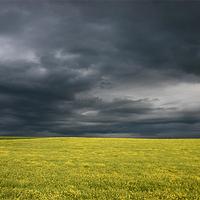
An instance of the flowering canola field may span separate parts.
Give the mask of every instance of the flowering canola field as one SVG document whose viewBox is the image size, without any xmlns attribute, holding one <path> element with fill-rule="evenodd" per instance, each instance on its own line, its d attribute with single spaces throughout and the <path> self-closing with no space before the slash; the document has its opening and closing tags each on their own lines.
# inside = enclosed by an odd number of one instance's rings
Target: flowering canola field
<svg viewBox="0 0 200 200">
<path fill-rule="evenodd" d="M 159 199 L 168 200 L 196 200 L 200 199 L 200 139 L 153 139 L 109 138 L 31 138 L 0 137 L 0 200 L 66 200 L 70 199 L 85 200 L 95 199 L 100 200 L 127 200 L 131 199 L 136 200 L 155 200 Z"/>
</svg>

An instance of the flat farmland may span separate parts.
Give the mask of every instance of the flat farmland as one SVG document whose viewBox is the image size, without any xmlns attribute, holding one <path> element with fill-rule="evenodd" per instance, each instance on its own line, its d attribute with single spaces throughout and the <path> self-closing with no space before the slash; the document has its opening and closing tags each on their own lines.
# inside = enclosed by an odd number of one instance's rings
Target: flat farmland
<svg viewBox="0 0 200 200">
<path fill-rule="evenodd" d="M 47 138 L 29 138 L 7 137 L 0 137 L 0 199 L 4 200 L 63 200 L 67 199 L 88 200 L 92 199 L 105 200 L 140 199 L 155 200 L 160 199 L 167 200 L 184 199 L 195 200 L 200 199 L 200 139 L 143 139 L 121 138 L 75 138 L 71 137 Z"/>
</svg>

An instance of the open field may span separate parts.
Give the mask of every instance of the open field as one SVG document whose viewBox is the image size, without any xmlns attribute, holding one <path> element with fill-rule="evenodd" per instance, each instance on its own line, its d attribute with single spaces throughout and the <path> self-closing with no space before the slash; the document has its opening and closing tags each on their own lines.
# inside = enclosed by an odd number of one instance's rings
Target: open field
<svg viewBox="0 0 200 200">
<path fill-rule="evenodd" d="M 115 199 L 145 199 L 149 200 L 156 199 L 170 200 L 177 199 L 188 199 L 195 200 L 200 199 L 200 139 L 141 139 L 85 138 L 12 138 L 0 137 L 0 199 L 15 200 L 24 200 L 28 199 L 33 200 L 54 200 L 75 199 L 79 200 L 84 199 L 88 200 L 93 199 L 104 200 Z"/>
</svg>

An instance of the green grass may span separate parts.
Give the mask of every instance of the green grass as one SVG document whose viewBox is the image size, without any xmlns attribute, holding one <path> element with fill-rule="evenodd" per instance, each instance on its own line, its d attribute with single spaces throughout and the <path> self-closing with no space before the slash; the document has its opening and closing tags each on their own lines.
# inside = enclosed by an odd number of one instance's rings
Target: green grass
<svg viewBox="0 0 200 200">
<path fill-rule="evenodd" d="M 33 200 L 56 200 L 75 199 L 79 200 L 84 199 L 88 200 L 93 199 L 102 200 L 117 199 L 145 199 L 149 200 L 156 199 L 170 200 L 177 199 L 188 199 L 195 200 L 200 199 L 200 139 L 135 139 L 91 138 L 12 138 L 0 137 L 0 199 L 15 200 L 24 200 L 28 199 Z"/>
</svg>

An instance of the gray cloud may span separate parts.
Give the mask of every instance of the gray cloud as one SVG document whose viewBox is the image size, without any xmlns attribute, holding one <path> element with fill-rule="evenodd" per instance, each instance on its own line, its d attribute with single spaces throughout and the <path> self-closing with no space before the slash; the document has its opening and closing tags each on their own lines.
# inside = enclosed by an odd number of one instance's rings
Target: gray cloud
<svg viewBox="0 0 200 200">
<path fill-rule="evenodd" d="M 123 2 L 103 1 L 84 2 L 45 1 L 37 4 L 32 1 L 22 1 L 18 3 L 14 1 L 0 2 L 0 110 L 0 122 L 1 134 L 24 135 L 76 135 L 122 133 L 137 136 L 173 137 L 180 136 L 184 137 L 188 136 L 195 137 L 199 136 L 200 120 L 198 113 L 200 109 L 198 100 L 200 89 L 198 64 L 200 60 L 199 41 L 200 29 L 198 25 L 200 4 L 196 2 L 147 2 L 127 1 Z"/>
</svg>

